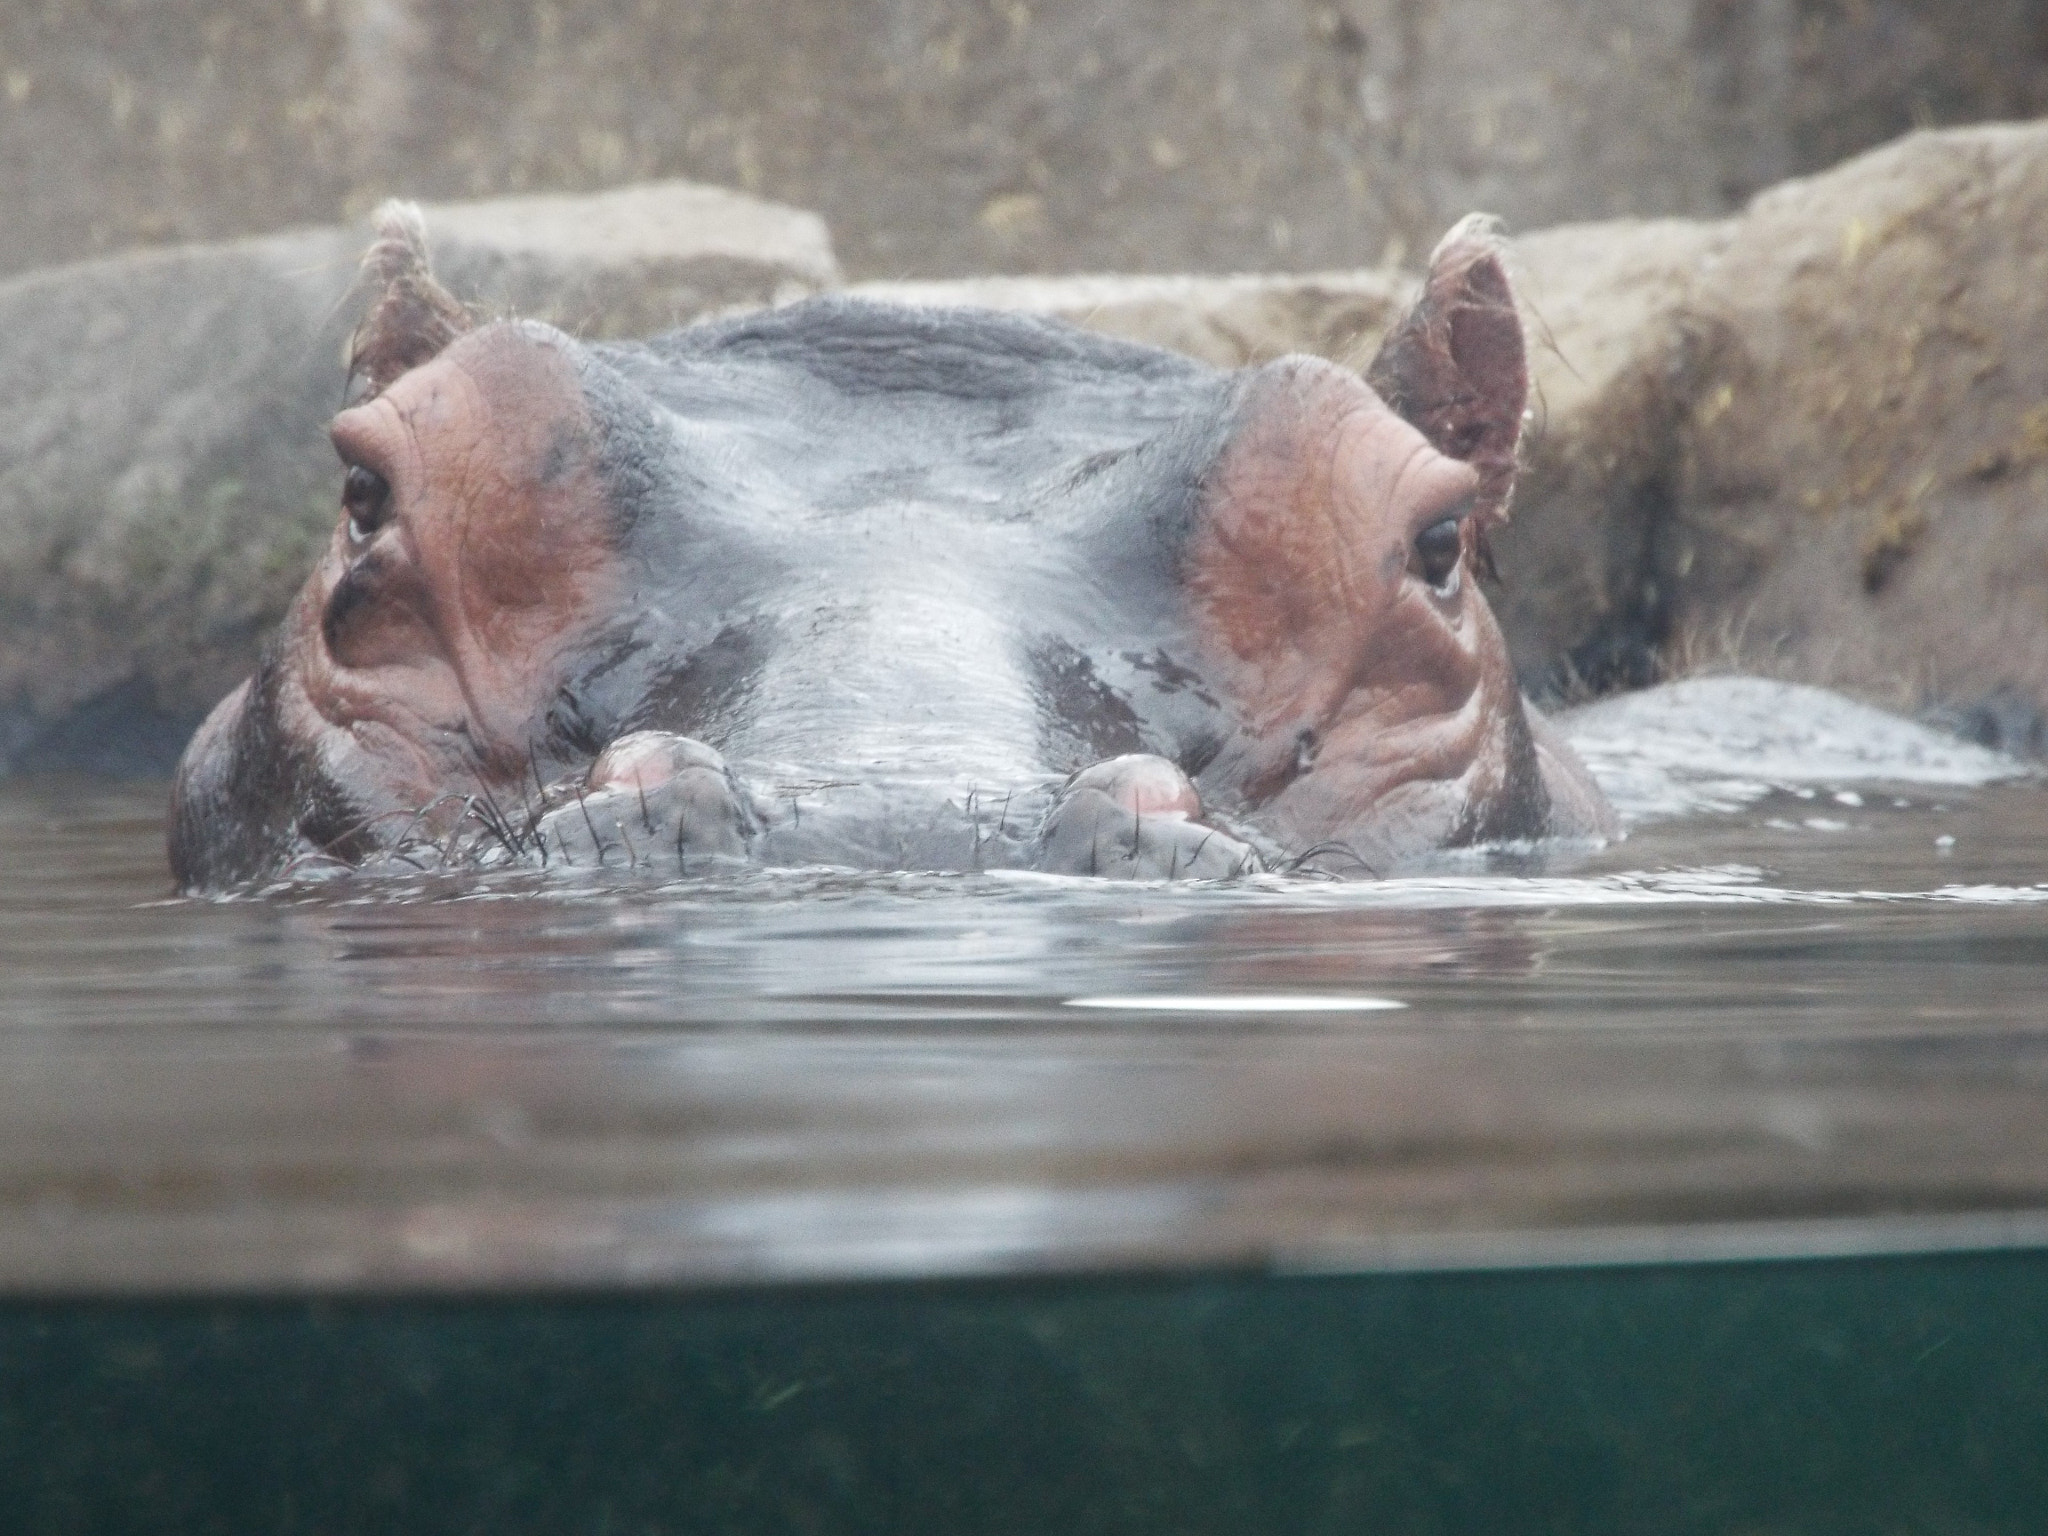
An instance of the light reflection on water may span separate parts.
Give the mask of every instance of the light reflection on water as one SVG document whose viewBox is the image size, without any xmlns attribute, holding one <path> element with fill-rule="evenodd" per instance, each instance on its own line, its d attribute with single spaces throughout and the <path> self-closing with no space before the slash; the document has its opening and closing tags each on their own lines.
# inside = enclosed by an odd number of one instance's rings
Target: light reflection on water
<svg viewBox="0 0 2048 1536">
<path fill-rule="evenodd" d="M 1381 883 L 1138 887 L 1026 877 L 757 872 L 710 881 L 604 889 L 515 876 L 296 887 L 255 900 L 169 898 L 155 786 L 0 784 L 0 1285 L 445 1284 L 987 1271 L 1102 1264 L 1478 1262 L 1675 1252 L 1706 1234 L 1732 1251 L 2041 1240 L 2032 1212 L 2048 1210 L 2047 791 L 2033 781 L 1983 787 L 1780 787 L 1722 814 L 1645 827 L 1614 850 L 1476 860 Z"/>
</svg>

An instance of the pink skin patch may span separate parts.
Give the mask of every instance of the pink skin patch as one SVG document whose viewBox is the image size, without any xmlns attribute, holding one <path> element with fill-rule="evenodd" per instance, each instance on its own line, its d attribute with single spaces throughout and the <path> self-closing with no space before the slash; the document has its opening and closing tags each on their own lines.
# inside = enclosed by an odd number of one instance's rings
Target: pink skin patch
<svg viewBox="0 0 2048 1536">
<path fill-rule="evenodd" d="M 656 733 L 642 732 L 620 738 L 604 751 L 592 765 L 587 778 L 587 787 L 591 789 L 649 790 L 660 786 L 674 777 L 676 768 L 668 741 Z"/>
<path fill-rule="evenodd" d="M 663 731 L 650 730 L 630 733 L 613 741 L 597 758 L 586 776 L 586 788 L 593 792 L 610 789 L 647 792 L 668 784 L 690 769 L 705 769 L 723 775 L 725 762 L 714 750 L 694 740 Z"/>
<path fill-rule="evenodd" d="M 335 421 L 331 434 L 344 462 L 374 473 L 389 488 L 376 526 L 362 531 L 346 515 L 286 624 L 293 665 L 286 721 L 371 811 L 414 807 L 473 787 L 509 791 L 530 771 L 529 748 L 578 638 L 612 603 L 616 580 L 602 488 L 591 456 L 595 439 L 568 356 L 546 336 L 504 323 L 472 333 Z M 338 610 L 333 599 L 346 584 L 351 601 Z M 567 469 L 550 475 L 544 467 L 566 457 Z"/>
<path fill-rule="evenodd" d="M 1356 376 L 1308 359 L 1285 359 L 1266 368 L 1248 397 L 1246 417 L 1215 478 L 1206 525 L 1194 549 L 1187 585 L 1208 656 L 1246 727 L 1205 774 L 1205 783 L 1228 787 L 1275 837 L 1294 846 L 1344 838 L 1420 785 L 1443 786 L 1441 804 L 1424 818 L 1452 822 L 1467 795 L 1485 792 L 1506 773 L 1504 722 L 1520 706 L 1504 644 L 1476 583 L 1455 578 L 1433 588 L 1411 557 L 1419 533 L 1447 516 L 1469 518 L 1484 487 L 1474 466 L 1445 456 Z"/>
<path fill-rule="evenodd" d="M 1172 763 L 1156 756 L 1136 754 L 1114 758 L 1081 771 L 1070 784 L 1070 788 L 1091 788 L 1103 793 L 1132 814 L 1190 820 L 1200 818 L 1202 808 L 1199 795 L 1184 773 Z"/>
</svg>

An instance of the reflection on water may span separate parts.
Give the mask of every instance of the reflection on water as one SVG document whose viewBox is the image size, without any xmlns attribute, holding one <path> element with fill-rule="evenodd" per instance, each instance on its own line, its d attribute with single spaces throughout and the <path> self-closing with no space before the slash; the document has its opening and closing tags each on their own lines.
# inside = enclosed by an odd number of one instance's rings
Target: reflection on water
<svg viewBox="0 0 2048 1536">
<path fill-rule="evenodd" d="M 18 781 L 0 787 L 0 1284 L 450 1283 L 988 1271 L 1077 1265 L 1236 1262 L 1304 1267 L 2041 1241 L 2048 1204 L 2048 792 L 2039 783 L 1884 785 L 1761 785 L 1738 810 L 1650 825 L 1602 853 L 1477 860 L 1387 882 L 1135 887 L 1027 877 L 766 872 L 621 891 L 506 875 L 396 887 L 336 882 L 230 902 L 168 897 L 157 788 Z"/>
</svg>

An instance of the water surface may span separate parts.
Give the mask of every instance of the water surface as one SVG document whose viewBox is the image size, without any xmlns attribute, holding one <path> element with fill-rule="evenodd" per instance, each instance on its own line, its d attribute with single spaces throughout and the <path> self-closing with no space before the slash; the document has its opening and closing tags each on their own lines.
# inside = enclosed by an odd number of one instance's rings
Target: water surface
<svg viewBox="0 0 2048 1536">
<path fill-rule="evenodd" d="M 173 897 L 162 857 L 162 786 L 14 780 L 0 788 L 0 1286 L 23 1289 L 624 1283 L 1241 1264 L 1299 1270 L 1988 1246 L 2048 1241 L 2048 1033 L 2048 787 L 1880 742 L 1860 759 L 1755 738 L 1714 761 L 1675 724 L 1586 724 L 1581 739 L 1636 826 L 1615 848 L 1482 853 L 1390 880 L 1136 886 L 1029 876 L 760 871 L 696 881 L 601 886 L 518 874 L 295 884 L 227 901 Z"/>
</svg>

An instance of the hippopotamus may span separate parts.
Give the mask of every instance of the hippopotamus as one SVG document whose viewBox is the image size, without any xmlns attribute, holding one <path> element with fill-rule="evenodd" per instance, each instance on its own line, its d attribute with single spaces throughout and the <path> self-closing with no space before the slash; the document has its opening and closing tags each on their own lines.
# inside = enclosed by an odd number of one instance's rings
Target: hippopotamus
<svg viewBox="0 0 2048 1536">
<path fill-rule="evenodd" d="M 530 319 L 476 320 L 433 278 L 418 210 L 395 205 L 379 213 L 343 408 L 332 423 L 341 501 L 331 542 L 246 681 L 214 709 L 186 749 L 172 791 L 168 854 L 181 888 L 204 889 L 328 868 L 520 865 L 692 872 L 734 862 L 930 870 L 1024 868 L 1070 875 L 1218 879 L 1266 869 L 1378 874 L 1438 849 L 1613 832 L 1613 817 L 1582 763 L 1522 697 L 1478 576 L 1512 491 L 1528 389 L 1522 334 L 1498 237 L 1469 219 L 1435 250 L 1419 295 L 1364 375 L 1301 355 L 1234 372 L 1024 314 L 901 306 L 840 295 L 695 324 L 643 344 L 589 344 Z"/>
</svg>

